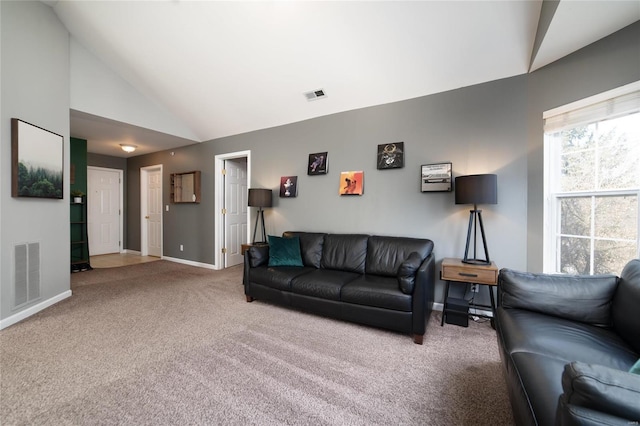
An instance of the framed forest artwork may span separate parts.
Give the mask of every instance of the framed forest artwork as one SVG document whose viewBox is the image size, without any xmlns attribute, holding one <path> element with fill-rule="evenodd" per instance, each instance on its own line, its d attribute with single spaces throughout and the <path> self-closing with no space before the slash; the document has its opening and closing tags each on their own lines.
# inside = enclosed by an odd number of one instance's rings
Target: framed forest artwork
<svg viewBox="0 0 640 426">
<path fill-rule="evenodd" d="M 12 197 L 21 197 L 50 198 L 63 199 L 63 171 L 64 159 L 63 155 L 64 143 L 64 137 L 57 134 L 16 118 L 11 118 L 12 165 Z"/>
</svg>

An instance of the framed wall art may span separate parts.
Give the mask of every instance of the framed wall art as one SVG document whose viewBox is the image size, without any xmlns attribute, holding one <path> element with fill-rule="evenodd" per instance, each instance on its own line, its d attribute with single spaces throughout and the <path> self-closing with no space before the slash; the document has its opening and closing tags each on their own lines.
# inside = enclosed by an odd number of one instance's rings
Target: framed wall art
<svg viewBox="0 0 640 426">
<path fill-rule="evenodd" d="M 404 167 L 404 142 L 396 142 L 394 143 L 382 144 L 378 145 L 377 158 L 377 169 L 387 169 L 400 168 Z"/>
<path fill-rule="evenodd" d="M 364 186 L 363 184 L 364 176 L 364 171 L 346 171 L 341 173 L 340 178 L 340 182 L 339 195 L 362 195 Z"/>
<path fill-rule="evenodd" d="M 328 152 L 322 152 L 320 153 L 309 154 L 308 167 L 308 175 L 319 175 L 328 173 Z"/>
<path fill-rule="evenodd" d="M 298 176 L 285 176 L 281 177 L 280 184 L 280 194 L 279 192 L 281 198 L 292 198 L 297 196 L 297 182 Z"/>
<path fill-rule="evenodd" d="M 452 163 L 438 163 L 434 164 L 421 165 L 421 192 L 443 192 L 452 191 Z"/>
<path fill-rule="evenodd" d="M 11 123 L 12 157 L 12 197 L 29 197 L 63 199 L 63 194 L 64 140 L 62 136 L 13 117 Z"/>
</svg>

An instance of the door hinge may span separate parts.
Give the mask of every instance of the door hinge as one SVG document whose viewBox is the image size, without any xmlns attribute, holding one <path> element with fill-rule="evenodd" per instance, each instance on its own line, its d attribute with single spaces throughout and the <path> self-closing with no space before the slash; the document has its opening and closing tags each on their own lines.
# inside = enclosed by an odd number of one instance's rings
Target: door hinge
<svg viewBox="0 0 640 426">
<path fill-rule="evenodd" d="M 227 214 L 227 209 L 225 208 L 222 209 L 222 213 L 223 215 Z"/>
<path fill-rule="evenodd" d="M 222 248 L 222 250 L 221 250 L 223 254 L 226 254 L 227 253 L 227 249 L 226 248 Z"/>
<path fill-rule="evenodd" d="M 226 175 L 226 169 L 222 169 L 221 172 L 222 175 Z"/>
</svg>

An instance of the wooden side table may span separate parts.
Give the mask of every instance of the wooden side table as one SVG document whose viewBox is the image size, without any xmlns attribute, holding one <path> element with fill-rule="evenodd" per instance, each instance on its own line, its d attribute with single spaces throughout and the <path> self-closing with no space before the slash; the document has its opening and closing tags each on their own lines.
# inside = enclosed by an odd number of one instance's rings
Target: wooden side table
<svg viewBox="0 0 640 426">
<path fill-rule="evenodd" d="M 498 269 L 494 262 L 488 265 L 480 265 L 463 263 L 461 259 L 450 258 L 446 258 L 442 260 L 441 273 L 441 279 L 446 281 L 442 319 L 441 326 L 443 326 L 447 312 L 447 301 L 449 292 L 450 282 L 462 282 L 480 285 L 487 285 L 489 289 L 491 305 L 492 316 L 476 314 L 473 314 L 477 316 L 492 318 L 495 313 L 495 301 L 492 287 L 497 285 L 498 273 Z M 475 308 L 480 307 L 489 307 L 475 304 L 469 307 Z"/>
</svg>

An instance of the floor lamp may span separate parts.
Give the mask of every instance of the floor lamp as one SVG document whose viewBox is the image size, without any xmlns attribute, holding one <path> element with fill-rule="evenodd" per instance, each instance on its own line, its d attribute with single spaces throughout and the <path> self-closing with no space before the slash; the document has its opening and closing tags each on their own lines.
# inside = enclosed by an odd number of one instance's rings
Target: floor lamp
<svg viewBox="0 0 640 426">
<path fill-rule="evenodd" d="M 497 175 L 493 174 L 476 175 L 460 176 L 455 179 L 455 204 L 473 204 L 474 208 L 470 212 L 465 252 L 462 262 L 472 264 L 491 264 L 482 218 L 482 210 L 478 210 L 477 204 L 497 204 Z M 479 259 L 477 256 L 477 238 L 478 224 L 480 228 L 485 257 L 485 259 Z M 471 236 L 473 231 L 473 258 L 469 258 L 469 252 Z"/>
<path fill-rule="evenodd" d="M 253 239 L 253 244 L 256 244 L 256 233 L 258 226 L 258 222 L 262 221 L 262 236 L 263 240 L 258 242 L 257 243 L 261 243 L 266 244 L 266 236 L 264 218 L 264 212 L 263 207 L 272 207 L 272 190 L 260 188 L 248 189 L 248 207 L 258 207 L 258 212 L 254 228 Z"/>
</svg>

